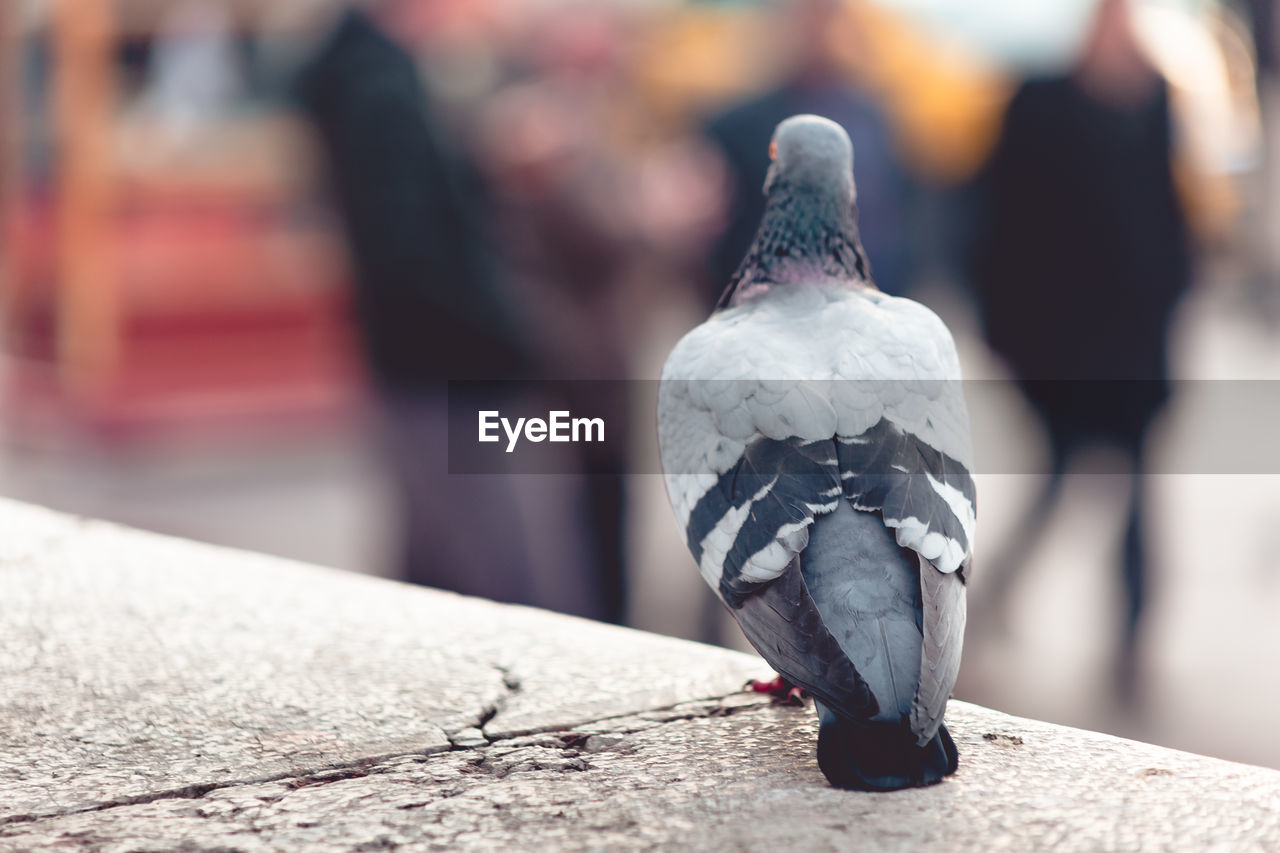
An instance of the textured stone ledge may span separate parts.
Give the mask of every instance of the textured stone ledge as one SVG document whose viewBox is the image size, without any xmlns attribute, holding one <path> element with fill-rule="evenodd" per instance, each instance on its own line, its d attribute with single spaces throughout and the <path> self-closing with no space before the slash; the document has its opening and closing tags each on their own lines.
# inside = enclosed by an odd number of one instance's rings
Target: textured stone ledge
<svg viewBox="0 0 1280 853">
<path fill-rule="evenodd" d="M 111 851 L 459 849 L 778 849 L 1041 849 L 1280 849 L 1280 773 L 1016 718 L 956 701 L 948 717 L 963 756 L 960 774 L 936 788 L 877 796 L 831 790 L 815 766 L 813 710 L 778 706 L 737 691 L 746 678 L 768 674 L 755 658 L 690 643 L 67 518 L 34 507 L 0 503 L 0 850 L 71 848 Z"/>
</svg>

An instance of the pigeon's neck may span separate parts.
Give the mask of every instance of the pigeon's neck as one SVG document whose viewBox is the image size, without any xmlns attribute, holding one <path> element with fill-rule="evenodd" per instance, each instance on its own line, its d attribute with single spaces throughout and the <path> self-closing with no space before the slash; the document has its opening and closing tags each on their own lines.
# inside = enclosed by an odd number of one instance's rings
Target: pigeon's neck
<svg viewBox="0 0 1280 853">
<path fill-rule="evenodd" d="M 859 238 L 855 205 L 837 195 L 799 191 L 781 182 L 775 182 L 770 189 L 762 222 L 753 242 L 720 301 L 719 309 L 734 304 L 761 287 L 801 285 L 837 281 L 856 286 L 873 287 L 868 263 Z"/>
</svg>

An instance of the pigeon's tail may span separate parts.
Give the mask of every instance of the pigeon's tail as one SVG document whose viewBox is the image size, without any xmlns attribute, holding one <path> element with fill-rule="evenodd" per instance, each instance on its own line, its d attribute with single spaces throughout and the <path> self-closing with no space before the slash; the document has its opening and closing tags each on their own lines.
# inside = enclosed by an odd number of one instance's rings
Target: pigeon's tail
<svg viewBox="0 0 1280 853">
<path fill-rule="evenodd" d="M 957 770 L 958 750 L 944 724 L 924 747 L 916 746 L 916 738 L 905 723 L 857 722 L 833 715 L 824 719 L 820 727 L 817 753 L 819 766 L 834 787 L 873 791 L 885 791 L 936 784 Z"/>
</svg>

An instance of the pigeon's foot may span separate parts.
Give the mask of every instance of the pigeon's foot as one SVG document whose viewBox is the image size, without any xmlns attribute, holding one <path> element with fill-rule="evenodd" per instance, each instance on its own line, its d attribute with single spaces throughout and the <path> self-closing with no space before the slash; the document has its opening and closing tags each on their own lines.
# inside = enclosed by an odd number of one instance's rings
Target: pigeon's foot
<svg viewBox="0 0 1280 853">
<path fill-rule="evenodd" d="M 770 694 L 776 701 L 792 705 L 802 705 L 809 694 L 800 687 L 792 684 L 779 674 L 774 679 L 767 681 L 752 679 L 746 683 L 745 688 L 750 691 Z"/>
<path fill-rule="evenodd" d="M 905 719 L 899 724 L 879 722 L 856 722 L 828 713 L 823 708 L 817 750 L 819 766 L 831 784 L 839 788 L 873 791 L 887 791 L 935 784 L 956 771 L 958 763 L 957 749 L 945 725 L 941 725 L 932 740 L 923 747 L 919 746 Z"/>
</svg>

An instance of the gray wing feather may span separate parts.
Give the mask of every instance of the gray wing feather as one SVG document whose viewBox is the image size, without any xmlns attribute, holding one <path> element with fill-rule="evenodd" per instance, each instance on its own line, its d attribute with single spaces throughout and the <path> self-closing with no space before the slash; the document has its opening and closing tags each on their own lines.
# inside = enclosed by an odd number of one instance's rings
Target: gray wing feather
<svg viewBox="0 0 1280 853">
<path fill-rule="evenodd" d="M 923 638 L 919 687 L 911 711 L 911 728 L 917 735 L 919 745 L 923 746 L 935 735 L 943 719 L 944 711 L 959 672 L 966 616 L 965 584 L 961 572 L 944 573 L 938 571 L 929 561 L 920 558 L 920 577 Z"/>
<path fill-rule="evenodd" d="M 875 695 L 825 625 L 805 583 L 800 564 L 801 557 L 795 557 L 778 578 L 742 599 L 732 611 L 747 638 L 771 667 L 795 684 L 802 685 L 825 703 L 852 719 L 868 719 L 878 714 L 879 708 Z"/>
</svg>

